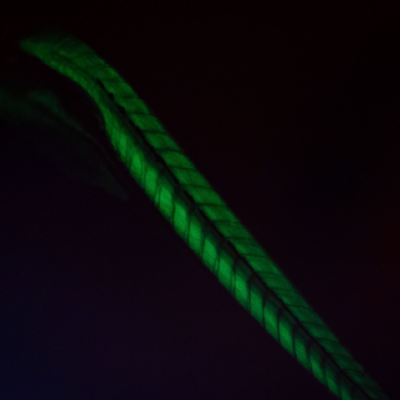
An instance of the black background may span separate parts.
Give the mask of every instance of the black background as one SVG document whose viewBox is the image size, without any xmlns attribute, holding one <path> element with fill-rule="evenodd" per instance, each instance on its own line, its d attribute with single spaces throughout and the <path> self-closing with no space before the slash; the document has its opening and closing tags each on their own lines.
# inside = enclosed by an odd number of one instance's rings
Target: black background
<svg viewBox="0 0 400 400">
<path fill-rule="evenodd" d="M 392 398 L 398 398 L 399 310 L 400 163 L 399 159 L 400 61 L 399 11 L 394 3 L 382 2 L 378 5 L 349 1 L 292 4 L 278 1 L 262 7 L 219 3 L 182 8 L 115 2 L 105 5 L 67 2 L 6 9 L 2 15 L 2 54 L 5 61 L 13 44 L 20 38 L 45 28 L 63 28 L 86 42 L 121 73 L 147 103 L 211 183 L 344 344 Z M 139 190 L 127 203 L 100 190 L 69 180 L 35 155 L 3 143 L 1 151 L 1 295 L 0 395 L 6 399 L 168 399 L 318 399 L 334 397 L 275 343 L 235 302 L 176 235 Z"/>
</svg>

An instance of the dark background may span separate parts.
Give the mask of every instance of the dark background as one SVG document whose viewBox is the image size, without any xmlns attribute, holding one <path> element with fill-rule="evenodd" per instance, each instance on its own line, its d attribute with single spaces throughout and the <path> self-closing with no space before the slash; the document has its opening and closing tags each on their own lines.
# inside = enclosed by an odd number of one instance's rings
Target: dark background
<svg viewBox="0 0 400 400">
<path fill-rule="evenodd" d="M 71 2 L 12 7 L 2 12 L 2 63 L 18 39 L 46 28 L 62 28 L 86 42 L 119 71 L 148 104 L 210 182 L 344 344 L 392 398 L 399 398 L 399 323 L 400 147 L 400 59 L 399 12 L 396 2 L 379 2 L 379 6 L 351 0 L 293 4 L 273 1 L 269 6 L 201 5 L 185 9 L 115 2 L 106 5 Z M 39 157 L 3 140 L 1 151 L 0 255 L 1 259 L 0 396 L 6 399 L 267 399 L 329 399 L 333 396 L 269 337 L 214 279 L 161 217 L 139 189 L 126 203 L 98 189 L 71 181 Z"/>
</svg>

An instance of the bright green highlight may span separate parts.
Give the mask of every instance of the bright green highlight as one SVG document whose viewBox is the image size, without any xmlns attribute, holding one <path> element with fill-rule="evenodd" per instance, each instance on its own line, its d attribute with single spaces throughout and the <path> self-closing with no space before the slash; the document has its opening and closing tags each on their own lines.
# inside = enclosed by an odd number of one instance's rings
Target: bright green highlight
<svg viewBox="0 0 400 400">
<path fill-rule="evenodd" d="M 144 103 L 118 73 L 108 65 L 89 48 L 74 38 L 53 36 L 31 38 L 20 43 L 23 49 L 39 58 L 49 66 L 81 85 L 94 100 L 103 114 L 107 131 L 112 144 L 132 176 L 145 191 L 163 215 L 217 278 L 275 339 L 318 379 L 341 399 L 387 399 L 377 384 L 368 376 L 359 374 L 362 369 L 339 343 L 336 338 L 271 260 L 191 162 Z"/>
</svg>

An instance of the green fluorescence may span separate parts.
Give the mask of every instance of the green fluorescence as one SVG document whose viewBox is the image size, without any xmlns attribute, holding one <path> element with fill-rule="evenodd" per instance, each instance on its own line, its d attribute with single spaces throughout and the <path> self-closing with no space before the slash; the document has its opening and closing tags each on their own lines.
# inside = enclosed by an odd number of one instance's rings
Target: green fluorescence
<svg viewBox="0 0 400 400">
<path fill-rule="evenodd" d="M 24 91 L 13 89 L 11 84 L 7 89 L 0 87 L 0 115 L 14 133 L 14 140 L 18 140 L 18 145 L 33 148 L 46 159 L 55 165 L 69 177 L 101 188 L 122 199 L 127 199 L 127 194 L 109 170 L 100 149 L 93 146 L 90 136 L 73 116 L 69 114 L 62 104 L 58 95 L 49 89 L 40 90 L 27 88 Z"/>
<path fill-rule="evenodd" d="M 71 36 L 38 36 L 21 41 L 21 48 L 40 59 L 46 64 L 79 84 L 93 98 L 103 115 L 107 132 L 115 150 L 136 182 L 141 186 L 162 214 L 221 283 L 254 318 L 290 353 L 322 383 L 341 399 L 388 399 L 376 383 L 369 377 L 344 348 L 256 241 L 188 158 L 145 104 L 122 77 L 87 46 Z"/>
</svg>

